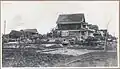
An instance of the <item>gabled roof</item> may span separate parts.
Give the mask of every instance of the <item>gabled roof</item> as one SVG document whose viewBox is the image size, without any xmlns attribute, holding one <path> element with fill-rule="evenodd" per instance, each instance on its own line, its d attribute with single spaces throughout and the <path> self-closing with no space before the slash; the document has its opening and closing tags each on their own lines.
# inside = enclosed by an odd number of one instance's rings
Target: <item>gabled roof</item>
<svg viewBox="0 0 120 69">
<path fill-rule="evenodd" d="M 10 35 L 17 36 L 21 36 L 23 34 L 19 31 L 13 30 L 8 34 Z"/>
<path fill-rule="evenodd" d="M 37 29 L 25 29 L 22 31 L 26 32 L 37 33 L 38 33 Z"/>
<path fill-rule="evenodd" d="M 85 18 L 83 13 L 78 13 L 80 14 L 65 14 L 59 15 L 58 19 L 56 23 L 60 24 L 63 23 L 76 23 L 85 22 Z"/>
</svg>

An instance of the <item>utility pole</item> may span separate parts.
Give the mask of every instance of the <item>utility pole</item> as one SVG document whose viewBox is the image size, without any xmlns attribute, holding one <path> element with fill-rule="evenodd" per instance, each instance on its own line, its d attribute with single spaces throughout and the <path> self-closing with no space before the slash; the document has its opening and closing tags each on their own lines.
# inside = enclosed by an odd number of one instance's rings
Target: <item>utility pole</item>
<svg viewBox="0 0 120 69">
<path fill-rule="evenodd" d="M 111 21 L 111 17 L 107 24 L 106 27 L 107 25 L 106 29 L 107 28 L 106 32 L 104 33 L 106 34 L 105 39 L 104 51 L 106 52 L 107 51 L 107 47 L 108 43 L 107 44 L 108 37 L 108 26 L 110 22 Z"/>
<path fill-rule="evenodd" d="M 4 20 L 4 36 L 6 33 L 6 20 Z"/>
</svg>

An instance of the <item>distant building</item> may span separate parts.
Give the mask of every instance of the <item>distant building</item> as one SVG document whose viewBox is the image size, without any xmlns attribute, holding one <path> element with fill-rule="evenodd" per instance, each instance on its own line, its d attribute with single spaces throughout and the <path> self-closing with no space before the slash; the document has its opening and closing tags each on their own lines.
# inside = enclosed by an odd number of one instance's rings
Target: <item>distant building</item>
<svg viewBox="0 0 120 69">
<path fill-rule="evenodd" d="M 12 38 L 18 38 L 23 34 L 19 31 L 13 30 L 9 33 L 9 37 Z"/>
<path fill-rule="evenodd" d="M 90 29 L 89 30 L 88 24 L 89 23 L 85 22 L 85 18 L 83 13 L 79 13 L 81 14 L 67 14 L 59 15 L 58 19 L 56 23 L 57 23 L 57 28 L 55 29 L 59 32 L 61 32 L 61 36 L 64 37 L 70 36 L 74 36 L 80 39 L 85 38 L 87 38 L 90 34 L 91 36 L 91 32 L 92 34 L 94 30 Z"/>
<path fill-rule="evenodd" d="M 24 37 L 29 37 L 38 36 L 38 32 L 37 29 L 23 29 L 25 30 L 20 30 L 23 34 Z"/>
<path fill-rule="evenodd" d="M 30 38 L 39 37 L 37 29 L 23 29 L 25 30 L 15 31 L 17 30 L 12 30 L 9 34 L 9 38 Z"/>
</svg>

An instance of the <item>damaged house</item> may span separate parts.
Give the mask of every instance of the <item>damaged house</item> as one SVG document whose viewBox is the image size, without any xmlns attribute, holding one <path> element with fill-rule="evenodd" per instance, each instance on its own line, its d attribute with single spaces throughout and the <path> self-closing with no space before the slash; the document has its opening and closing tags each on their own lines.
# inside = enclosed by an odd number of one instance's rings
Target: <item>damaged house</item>
<svg viewBox="0 0 120 69">
<path fill-rule="evenodd" d="M 61 36 L 64 37 L 77 37 L 79 40 L 87 38 L 90 34 L 91 36 L 91 32 L 92 33 L 95 31 L 91 29 L 89 29 L 89 25 L 85 20 L 84 14 L 82 13 L 79 14 L 65 14 L 59 15 L 58 19 L 56 23 L 57 23 L 57 28 L 55 29 L 59 32 L 61 32 Z"/>
<path fill-rule="evenodd" d="M 32 39 L 40 37 L 39 36 L 37 29 L 22 29 L 24 30 L 20 30 L 23 34 L 22 33 L 22 38 L 27 38 Z"/>
</svg>

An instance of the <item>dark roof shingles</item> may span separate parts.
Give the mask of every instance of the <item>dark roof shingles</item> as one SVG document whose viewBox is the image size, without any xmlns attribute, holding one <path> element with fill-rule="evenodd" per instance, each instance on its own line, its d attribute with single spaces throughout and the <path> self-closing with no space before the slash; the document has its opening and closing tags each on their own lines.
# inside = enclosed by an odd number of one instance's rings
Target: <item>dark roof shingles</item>
<svg viewBox="0 0 120 69">
<path fill-rule="evenodd" d="M 83 13 L 79 13 L 81 14 L 67 14 L 59 15 L 57 22 L 57 23 L 66 22 L 82 22 L 80 21 L 85 22 L 85 18 Z"/>
<path fill-rule="evenodd" d="M 37 29 L 25 29 L 22 31 L 26 32 L 37 33 L 38 33 Z"/>
</svg>

